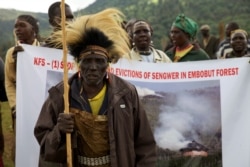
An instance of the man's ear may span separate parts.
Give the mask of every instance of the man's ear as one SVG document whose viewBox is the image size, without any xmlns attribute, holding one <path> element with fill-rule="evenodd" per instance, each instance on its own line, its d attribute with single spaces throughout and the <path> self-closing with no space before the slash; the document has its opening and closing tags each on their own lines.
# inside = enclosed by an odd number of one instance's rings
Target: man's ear
<svg viewBox="0 0 250 167">
<path fill-rule="evenodd" d="M 150 31 L 151 38 L 153 35 L 153 31 Z"/>
<path fill-rule="evenodd" d="M 56 27 L 58 26 L 58 23 L 56 21 L 57 18 L 51 18 L 50 17 L 49 22 L 51 25 L 51 26 Z"/>
<path fill-rule="evenodd" d="M 154 29 L 150 28 L 151 36 L 153 36 L 153 30 Z"/>
<path fill-rule="evenodd" d="M 37 35 L 33 26 L 32 29 L 35 39 L 37 36 Z"/>
<path fill-rule="evenodd" d="M 54 20 L 50 18 L 49 21 L 50 25 L 54 26 Z"/>
</svg>

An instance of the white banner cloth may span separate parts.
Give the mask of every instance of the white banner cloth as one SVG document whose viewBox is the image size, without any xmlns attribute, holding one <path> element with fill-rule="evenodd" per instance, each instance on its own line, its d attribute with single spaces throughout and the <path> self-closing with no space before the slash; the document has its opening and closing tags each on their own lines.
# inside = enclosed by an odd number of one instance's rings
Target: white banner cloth
<svg viewBox="0 0 250 167">
<path fill-rule="evenodd" d="M 222 157 L 223 167 L 236 167 L 234 166 L 246 167 L 250 167 L 250 133 L 247 127 L 250 127 L 250 105 L 249 101 L 250 97 L 250 90 L 249 86 L 250 80 L 249 74 L 250 70 L 249 58 L 237 58 L 239 59 L 215 60 L 194 62 L 163 64 L 137 62 L 122 60 L 115 64 L 110 65 L 110 71 L 115 74 L 134 84 L 143 102 L 149 102 L 156 105 L 152 106 L 144 104 L 159 148 L 177 151 L 182 147 L 192 140 L 207 144 L 201 137 L 219 132 L 222 145 Z M 16 167 L 34 167 L 38 165 L 39 150 L 39 146 L 34 136 L 34 127 L 41 109 L 42 105 L 46 98 L 48 89 L 63 79 L 62 50 L 23 45 L 25 51 L 18 54 L 17 73 L 17 120 L 16 143 Z M 76 66 L 72 58 L 69 54 L 67 67 L 71 76 L 76 70 Z M 150 111 L 149 107 L 153 107 L 155 111 Z M 195 127 L 196 132 L 189 130 Z M 157 114 L 151 114 L 157 110 Z M 176 121 L 171 121 L 173 117 Z M 165 126 L 164 122 L 169 122 Z"/>
</svg>

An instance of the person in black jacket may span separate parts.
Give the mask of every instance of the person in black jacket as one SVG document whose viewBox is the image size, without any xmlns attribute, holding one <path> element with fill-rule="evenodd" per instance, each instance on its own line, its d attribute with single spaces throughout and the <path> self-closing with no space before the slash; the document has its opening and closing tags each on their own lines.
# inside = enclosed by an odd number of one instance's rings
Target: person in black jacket
<svg viewBox="0 0 250 167">
<path fill-rule="evenodd" d="M 1 57 L 0 58 L 0 166 L 3 166 L 3 162 L 2 157 L 4 150 L 4 138 L 2 128 L 2 122 L 1 107 L 1 102 L 3 101 L 7 101 L 7 98 L 4 85 L 4 63 Z"/>
<path fill-rule="evenodd" d="M 0 56 L 0 101 L 7 101 L 7 98 L 5 90 L 4 81 L 4 62 Z"/>
</svg>

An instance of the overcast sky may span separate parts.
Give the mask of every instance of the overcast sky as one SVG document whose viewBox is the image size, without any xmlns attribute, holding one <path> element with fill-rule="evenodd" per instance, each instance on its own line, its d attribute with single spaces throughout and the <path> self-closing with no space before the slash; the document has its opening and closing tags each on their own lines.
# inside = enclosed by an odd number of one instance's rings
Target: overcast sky
<svg viewBox="0 0 250 167">
<path fill-rule="evenodd" d="M 48 9 L 49 6 L 53 3 L 61 0 L 0 0 L 0 8 L 4 8 L 13 9 L 24 11 L 37 12 L 47 13 Z M 73 12 L 86 7 L 96 1 L 94 0 L 65 0 L 64 2 L 70 5 Z"/>
</svg>

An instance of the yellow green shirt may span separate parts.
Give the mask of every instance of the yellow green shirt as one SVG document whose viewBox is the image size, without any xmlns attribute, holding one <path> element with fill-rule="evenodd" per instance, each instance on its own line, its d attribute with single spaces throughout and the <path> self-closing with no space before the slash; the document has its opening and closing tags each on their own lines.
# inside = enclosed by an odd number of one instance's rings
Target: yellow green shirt
<svg viewBox="0 0 250 167">
<path fill-rule="evenodd" d="M 181 50 L 177 48 L 176 49 L 175 57 L 174 58 L 174 62 L 177 62 L 189 52 L 193 47 L 193 45 L 189 45 L 189 46 Z"/>
<path fill-rule="evenodd" d="M 96 96 L 91 99 L 88 99 L 88 100 L 90 104 L 90 105 L 93 115 L 98 115 L 99 111 L 101 107 L 105 96 L 106 90 L 106 84 L 105 84 L 102 89 Z"/>
</svg>

